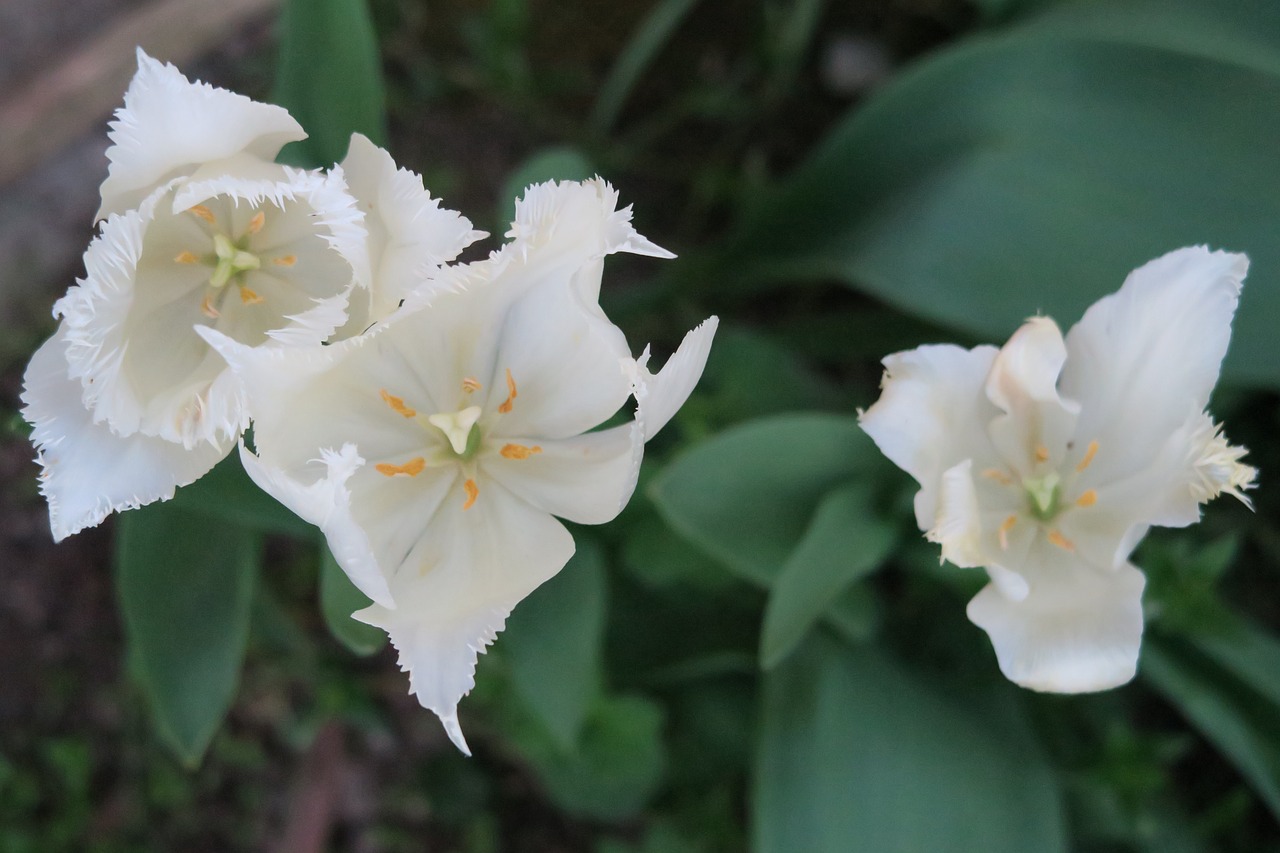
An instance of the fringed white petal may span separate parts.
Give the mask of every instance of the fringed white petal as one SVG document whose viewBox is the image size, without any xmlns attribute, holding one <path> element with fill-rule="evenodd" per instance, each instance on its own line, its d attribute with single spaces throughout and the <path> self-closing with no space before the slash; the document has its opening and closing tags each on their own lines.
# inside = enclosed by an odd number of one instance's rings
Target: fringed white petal
<svg viewBox="0 0 1280 853">
<path fill-rule="evenodd" d="M 101 188 L 102 202 L 96 219 L 133 208 L 165 181 L 191 173 L 198 165 L 244 153 L 269 164 L 285 143 L 305 138 L 306 134 L 284 108 L 253 101 L 246 97 L 199 82 L 191 83 L 174 66 L 159 62 L 138 49 L 138 69 L 125 94 L 123 107 L 117 111 L 109 135 L 113 144 L 108 150 L 109 173 Z"/>
<path fill-rule="evenodd" d="M 422 705 L 438 715 L 456 746 L 470 754 L 457 722 L 457 702 L 473 688 L 477 657 L 496 637 L 512 607 L 565 565 L 574 552 L 573 539 L 558 521 L 491 482 L 482 490 L 473 506 L 466 510 L 460 484 L 428 523 L 409 563 L 391 582 L 396 608 L 393 612 L 377 605 L 355 613 L 356 618 L 386 630 L 399 653 L 401 669 L 410 674 L 410 689 Z"/>
<path fill-rule="evenodd" d="M 712 316 L 686 334 L 676 351 L 657 374 L 650 373 L 647 366 L 649 351 L 647 346 L 640 359 L 624 361 L 624 368 L 628 373 L 639 410 L 643 411 L 644 441 L 649 441 L 666 425 L 688 398 L 703 373 L 718 323 L 718 317 Z"/>
<path fill-rule="evenodd" d="M 40 489 L 48 502 L 52 534 L 56 541 L 101 522 L 108 514 L 172 498 L 176 488 L 194 482 L 225 456 L 231 445 L 200 444 L 188 450 L 179 444 L 139 433 L 121 436 L 104 423 L 95 423 L 81 400 L 81 382 L 69 376 L 66 357 L 67 339 L 62 329 L 35 353 L 24 376 L 23 416 L 34 428 L 31 439 L 37 450 L 37 460 L 42 467 Z"/>
<path fill-rule="evenodd" d="M 1013 682 L 1040 692 L 1079 693 L 1109 689 L 1130 681 L 1135 673 L 1143 625 L 1141 598 L 1145 582 L 1142 573 L 1127 563 L 1114 570 L 1100 570 L 1059 548 L 1046 546 L 1036 551 L 1035 559 L 1023 573 L 1029 579 L 1030 592 L 1021 602 L 1009 599 L 992 583 L 968 603 L 968 618 L 989 634 L 1002 672 Z"/>
</svg>

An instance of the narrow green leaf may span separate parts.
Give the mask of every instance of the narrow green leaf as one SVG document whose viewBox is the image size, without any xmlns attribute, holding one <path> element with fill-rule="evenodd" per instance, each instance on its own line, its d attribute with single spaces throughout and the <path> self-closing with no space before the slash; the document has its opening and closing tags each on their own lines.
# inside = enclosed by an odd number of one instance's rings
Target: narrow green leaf
<svg viewBox="0 0 1280 853">
<path fill-rule="evenodd" d="M 367 656 L 375 653 L 385 646 L 388 639 L 387 634 L 382 630 L 352 618 L 354 612 L 370 605 L 371 601 L 353 584 L 334 558 L 327 546 L 322 546 L 320 553 L 319 595 L 321 610 L 331 635 L 356 655 Z"/>
<path fill-rule="evenodd" d="M 581 541 L 573 558 L 557 575 L 543 584 L 512 612 L 502 635 L 501 653 L 510 666 L 513 685 L 529 708 L 564 751 L 573 751 L 592 702 L 599 696 L 601 687 L 601 649 L 603 641 L 606 601 L 605 561 L 599 547 L 591 541 Z"/>
<path fill-rule="evenodd" d="M 1188 721 L 1222 752 L 1258 793 L 1276 818 L 1280 820 L 1280 727 L 1280 708 L 1221 668 L 1216 662 L 1204 657 L 1186 645 L 1170 638 L 1154 635 L 1146 638 L 1141 661 L 1141 674 L 1186 717 Z"/>
<path fill-rule="evenodd" d="M 303 520 L 258 487 L 246 474 L 237 453 L 233 453 L 193 484 L 179 489 L 171 503 L 172 507 L 203 515 L 263 533 L 281 533 L 304 539 L 317 540 L 320 535 L 318 529 Z"/>
<path fill-rule="evenodd" d="M 768 587 L 801 538 L 819 501 L 828 490 L 853 478 L 884 469 L 880 454 L 851 417 L 815 414 L 788 414 L 757 420 L 726 431 L 698 445 L 672 461 L 655 479 L 649 493 L 670 527 L 750 582 Z"/>
<path fill-rule="evenodd" d="M 850 585 L 876 569 L 889 557 L 899 537 L 898 526 L 880 515 L 876 509 L 873 490 L 865 481 L 832 490 L 820 503 L 808 529 L 776 578 L 765 610 L 760 650 L 761 664 L 766 670 L 776 665 L 792 652 L 823 613 Z"/>
<path fill-rule="evenodd" d="M 1262 696 L 1280 711 L 1280 639 L 1258 626 L 1237 618 L 1217 631 L 1197 633 L 1186 638 L 1197 650 Z"/>
<path fill-rule="evenodd" d="M 360 132 L 378 144 L 384 144 L 386 135 L 385 94 L 377 43 L 366 0 L 285 0 L 278 26 L 280 31 L 279 62 L 273 99 L 291 112 L 309 134 L 309 139 L 288 145 L 279 157 L 282 161 L 310 167 L 326 167 L 344 158 L 352 132 Z"/>
<path fill-rule="evenodd" d="M 753 785 L 753 849 L 758 853 L 846 853 L 850 851 L 956 853 L 1058 853 L 1067 850 L 1061 797 L 1052 772 L 1004 693 L 971 703 L 925 683 L 883 655 L 868 648 L 848 649 L 818 636 L 765 678 L 762 727 Z"/>
<path fill-rule="evenodd" d="M 118 589 L 130 663 L 150 703 L 161 736 L 188 767 L 196 766 L 234 699 L 247 640 L 250 613 L 261 548 L 260 535 L 239 526 L 210 524 L 208 519 L 169 503 L 156 504 L 120 517 L 117 550 Z"/>
<path fill-rule="evenodd" d="M 904 310 L 990 340 L 1002 340 L 1029 314 L 1041 311 L 1068 325 L 1094 300 L 1117 289 L 1130 270 L 1174 248 L 1201 243 L 1248 253 L 1254 262 L 1224 370 L 1235 381 L 1280 385 L 1280 349 L 1273 346 L 1273 318 L 1280 315 L 1280 248 L 1271 224 L 1280 219 L 1280 171 L 1274 168 L 1274 140 L 1280 137 L 1280 5 L 1264 0 L 1216 4 L 1186 0 L 1116 0 L 1104 3 L 1067 3 L 994 34 L 960 41 L 900 75 L 842 123 L 809 160 L 755 208 L 722 253 L 719 279 L 741 289 L 750 282 L 839 279 Z"/>
</svg>

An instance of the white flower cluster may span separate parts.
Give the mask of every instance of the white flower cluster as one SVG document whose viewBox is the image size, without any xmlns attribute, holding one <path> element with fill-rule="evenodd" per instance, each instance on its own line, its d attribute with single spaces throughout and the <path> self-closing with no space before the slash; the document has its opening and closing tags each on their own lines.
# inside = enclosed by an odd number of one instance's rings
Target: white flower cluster
<svg viewBox="0 0 1280 853">
<path fill-rule="evenodd" d="M 388 631 L 421 704 L 438 714 L 456 745 L 467 750 L 456 717 L 456 703 L 472 687 L 476 655 L 496 636 L 513 606 L 566 564 L 575 545 L 558 518 L 598 524 L 616 517 L 633 491 L 644 445 L 679 408 L 702 373 L 717 324 L 713 317 L 691 332 L 661 373 L 651 374 L 597 304 L 604 257 L 617 251 L 672 257 L 636 233 L 613 188 L 601 180 L 533 185 L 519 203 L 507 244 L 480 262 L 455 263 L 462 249 L 484 235 L 429 195 L 421 180 L 368 140 L 355 134 L 345 161 L 326 171 L 302 171 L 273 162 L 283 145 L 306 136 L 286 110 L 196 82 L 138 51 L 139 68 L 111 127 L 110 170 L 101 188 L 101 230 L 85 254 L 86 275 L 54 307 L 59 330 L 34 356 L 25 375 L 24 415 L 31 424 L 54 538 L 60 540 L 117 512 L 170 498 L 229 454 L 252 421 L 256 450 L 238 449 L 253 481 L 323 531 L 341 567 L 375 603 L 357 616 Z M 596 431 L 632 398 L 638 401 L 634 421 Z"/>
</svg>

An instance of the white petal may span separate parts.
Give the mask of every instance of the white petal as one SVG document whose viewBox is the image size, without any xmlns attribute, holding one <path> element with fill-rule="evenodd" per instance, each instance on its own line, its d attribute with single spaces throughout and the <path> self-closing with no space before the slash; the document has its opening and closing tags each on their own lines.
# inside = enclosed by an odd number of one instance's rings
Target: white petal
<svg viewBox="0 0 1280 853">
<path fill-rule="evenodd" d="M 512 607 L 561 569 L 574 552 L 573 539 L 559 522 L 506 491 L 500 484 L 485 482 L 473 507 L 464 510 L 461 486 L 447 498 L 427 525 L 412 562 L 391 581 L 397 608 L 392 612 L 376 605 L 355 613 L 356 618 L 386 630 L 399 652 L 400 668 L 410 673 L 410 689 L 422 705 L 438 715 L 458 749 L 470 754 L 457 722 L 456 710 L 459 700 L 473 688 L 477 656 L 495 639 Z"/>
<path fill-rule="evenodd" d="M 1083 405 L 1076 431 L 1079 444 L 1098 440 L 1100 447 L 1092 474 L 1104 480 L 1120 479 L 1146 467 L 1170 435 L 1205 408 L 1229 342 L 1230 326 L 1248 264 L 1246 256 L 1194 247 L 1176 250 L 1130 273 L 1121 290 L 1096 302 L 1066 337 L 1069 356 L 1060 384 L 1061 392 Z"/>
<path fill-rule="evenodd" d="M 81 400 L 81 383 L 68 375 L 65 332 L 61 330 L 35 353 L 24 376 L 23 416 L 34 428 L 31 439 L 38 449 L 37 461 L 43 466 L 39 486 L 49 505 L 51 526 L 55 541 L 99 523 L 109 514 L 172 498 L 177 487 L 194 482 L 225 456 L 231 445 L 200 444 L 188 450 L 181 445 L 137 433 L 125 437 L 114 432 L 104 423 L 95 423 Z"/>
<path fill-rule="evenodd" d="M 984 395 L 984 384 L 998 350 L 987 345 L 968 350 L 953 345 L 930 345 L 888 356 L 883 362 L 885 368 L 881 396 L 874 405 L 860 415 L 859 424 L 891 461 L 915 478 L 921 487 L 915 499 L 916 520 L 922 531 L 934 528 L 939 486 L 944 472 L 967 458 L 982 470 L 994 461 L 995 453 L 986 434 L 986 425 L 999 412 Z"/>
<path fill-rule="evenodd" d="M 481 470 L 486 476 L 497 480 L 517 495 L 541 510 L 576 523 L 599 524 L 612 520 L 626 504 L 635 488 L 639 460 L 643 451 L 640 430 L 630 424 L 559 440 L 531 439 L 511 439 L 514 445 L 525 449 L 539 448 L 524 458 L 505 458 L 497 453 L 482 459 Z"/>
<path fill-rule="evenodd" d="M 927 533 L 928 540 L 941 545 L 942 558 L 959 567 L 968 568 L 980 566 L 988 561 L 983 546 L 982 513 L 972 473 L 972 460 L 966 459 L 943 473 L 939 490 L 935 525 Z"/>
<path fill-rule="evenodd" d="M 347 443 L 338 451 L 322 448 L 312 467 L 315 476 L 309 479 L 292 476 L 284 470 L 263 463 L 261 459 L 241 445 L 240 457 L 246 472 L 257 485 L 304 520 L 320 528 L 335 559 L 357 588 L 372 600 L 388 608 L 395 607 L 387 582 L 373 554 L 367 535 L 354 518 L 348 480 L 365 465 L 354 444 Z"/>
<path fill-rule="evenodd" d="M 1057 382 L 1067 355 L 1060 331 L 1052 319 L 1035 316 L 1018 329 L 995 358 L 986 385 L 986 396 L 1004 413 L 992 419 L 987 429 L 992 442 L 1006 463 L 1023 476 L 1032 474 L 1038 454 L 1048 453 L 1044 461 L 1054 468 L 1058 467 L 1066 452 L 1079 409 L 1078 404 L 1059 396 Z"/>
<path fill-rule="evenodd" d="M 1141 572 L 1127 563 L 1114 570 L 1100 570 L 1061 549 L 1043 543 L 1021 574 L 1029 580 L 1030 592 L 1022 601 L 1011 601 L 993 583 L 982 590 L 968 605 L 968 618 L 989 634 L 1003 674 L 1017 684 L 1037 691 L 1067 693 L 1100 691 L 1126 683 L 1135 673 L 1143 624 L 1141 597 L 1145 582 Z"/>
<path fill-rule="evenodd" d="M 285 143 L 305 138 L 306 134 L 284 108 L 256 102 L 243 96 L 198 82 L 190 83 L 174 66 L 157 62 L 138 49 L 138 70 L 125 94 L 123 108 L 117 110 L 109 135 L 113 143 L 106 153 L 110 162 L 109 173 L 101 188 L 102 204 L 96 219 L 131 209 L 165 181 L 190 173 L 200 163 L 227 158 L 244 152 L 269 163 Z"/>
<path fill-rule="evenodd" d="M 644 437 L 646 443 L 666 425 L 688 398 L 703 373 L 719 319 L 713 315 L 687 334 L 676 351 L 657 374 L 650 373 L 647 367 L 648 347 L 640 358 L 626 363 L 638 407 L 637 419 L 643 423 Z"/>
<path fill-rule="evenodd" d="M 360 134 L 353 134 L 347 156 L 341 165 L 349 189 L 365 216 L 369 242 L 369 256 L 372 267 L 369 315 L 363 319 L 364 326 L 388 316 L 410 292 L 429 278 L 439 267 L 454 260 L 463 249 L 487 234 L 473 229 L 471 222 L 456 212 L 441 207 L 425 188 L 421 177 L 407 169 L 399 169 L 389 154 Z"/>
</svg>

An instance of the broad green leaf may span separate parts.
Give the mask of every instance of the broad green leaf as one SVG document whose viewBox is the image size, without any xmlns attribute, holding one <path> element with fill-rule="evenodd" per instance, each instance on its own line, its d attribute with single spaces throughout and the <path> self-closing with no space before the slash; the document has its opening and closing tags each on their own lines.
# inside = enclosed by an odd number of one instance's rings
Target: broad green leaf
<svg viewBox="0 0 1280 853">
<path fill-rule="evenodd" d="M 776 577 L 765 611 L 760 650 L 761 665 L 767 669 L 779 663 L 796 647 L 828 607 L 852 584 L 876 569 L 889 557 L 899 537 L 899 526 L 877 512 L 874 490 L 865 482 L 858 482 L 834 490 L 824 497 L 803 537 Z"/>
<path fill-rule="evenodd" d="M 622 564 L 631 576 L 648 587 L 660 589 L 675 587 L 685 587 L 715 593 L 737 582 L 736 578 L 720 564 L 680 537 L 673 534 L 667 524 L 654 514 L 648 514 L 626 525 L 622 554 Z"/>
<path fill-rule="evenodd" d="M 599 547 L 590 541 L 581 541 L 571 561 L 555 576 L 543 584 L 512 612 L 502 635 L 502 655 L 509 664 L 512 683 L 522 699 L 564 751 L 573 751 L 590 706 L 601 691 L 601 659 L 606 603 L 605 561 Z"/>
<path fill-rule="evenodd" d="M 785 183 L 756 206 L 721 253 L 720 279 L 740 289 L 752 282 L 835 278 L 916 315 L 995 341 L 1002 341 L 1025 317 L 1040 312 L 1072 324 L 1092 301 L 1118 288 L 1128 271 L 1175 248 L 1199 243 L 1248 253 L 1254 262 L 1224 370 L 1235 381 L 1280 385 L 1280 348 L 1274 347 L 1272 329 L 1280 312 L 1280 245 L 1273 224 L 1280 219 L 1280 170 L 1275 168 L 1275 139 L 1280 138 L 1280 4 L 1259 0 L 1222 4 L 1181 0 L 1117 0 L 1063 4 L 995 35 L 971 38 L 929 56 L 862 104 Z"/>
<path fill-rule="evenodd" d="M 879 853 L 1027 853 L 1059 853 L 1067 849 L 1061 799 L 1052 771 L 1002 694 L 980 703 L 962 702 L 954 693 L 930 686 L 875 650 L 846 648 L 820 637 L 806 643 L 789 660 L 766 676 L 762 725 L 753 786 L 753 849 L 758 853 L 875 851 Z"/>
<path fill-rule="evenodd" d="M 856 477 L 866 477 L 883 465 L 880 455 L 852 417 L 816 414 L 790 414 L 756 420 L 721 433 L 679 456 L 655 478 L 649 493 L 670 527 L 751 582 L 768 587 L 804 533 L 819 501 L 827 491 Z"/>
<path fill-rule="evenodd" d="M 370 605 L 371 601 L 352 583 L 335 559 L 327 546 L 322 546 L 320 552 L 319 594 L 321 611 L 330 632 L 339 642 L 356 655 L 367 656 L 379 651 L 387 643 L 388 635 L 382 630 L 352 618 L 354 612 Z"/>
<path fill-rule="evenodd" d="M 1273 634 L 1242 619 L 1235 619 L 1230 624 L 1222 626 L 1221 630 L 1201 632 L 1185 637 L 1196 649 L 1224 670 L 1243 682 L 1280 710 L 1280 640 Z"/>
<path fill-rule="evenodd" d="M 318 529 L 303 520 L 258 487 L 246 474 L 237 453 L 233 453 L 193 484 L 179 489 L 170 504 L 175 507 L 264 533 L 280 533 L 316 541 L 320 536 Z"/>
<path fill-rule="evenodd" d="M 521 198 L 530 185 L 550 181 L 583 181 L 593 176 L 594 170 L 586 155 L 577 149 L 566 146 L 543 148 L 527 159 L 507 177 L 500 195 L 496 221 L 498 227 L 505 229 L 514 219 L 516 199 Z"/>
<path fill-rule="evenodd" d="M 1169 700 L 1205 738 L 1212 742 L 1250 783 L 1276 817 L 1280 819 L 1280 721 L 1280 707 L 1226 671 L 1215 661 L 1172 639 L 1154 635 L 1145 639 L 1140 670 L 1145 679 Z"/>
<path fill-rule="evenodd" d="M 168 501 L 125 514 L 119 520 L 117 548 L 118 589 L 130 664 L 153 710 L 160 734 L 187 766 L 196 766 L 234 699 L 246 645 L 254 587 L 262 545 L 258 534 L 239 526 L 215 524 Z"/>
<path fill-rule="evenodd" d="M 280 160 L 309 167 L 326 167 L 344 158 L 352 132 L 360 132 L 378 144 L 384 144 L 386 135 L 385 94 L 377 43 L 366 0 L 285 0 L 278 25 L 280 34 L 279 63 L 273 100 L 290 111 L 310 136 L 305 140 L 286 146 Z"/>
</svg>

